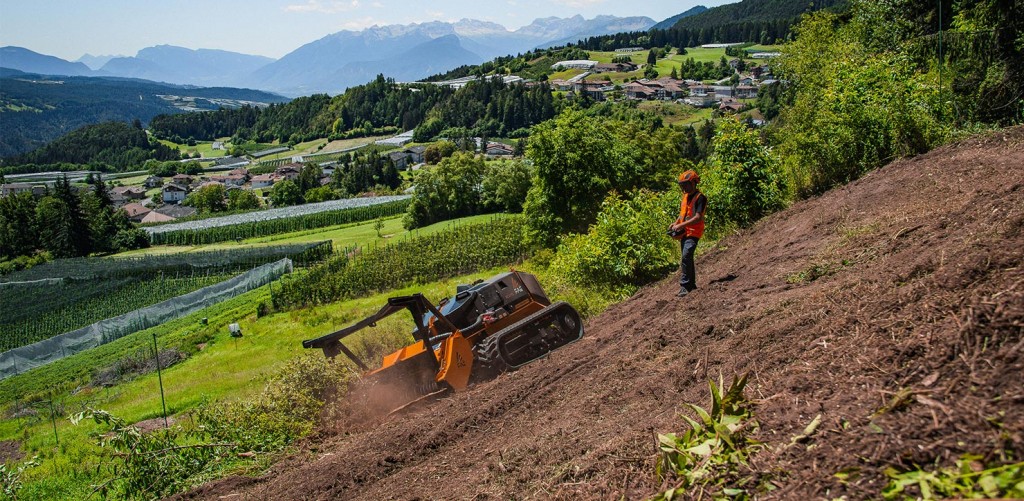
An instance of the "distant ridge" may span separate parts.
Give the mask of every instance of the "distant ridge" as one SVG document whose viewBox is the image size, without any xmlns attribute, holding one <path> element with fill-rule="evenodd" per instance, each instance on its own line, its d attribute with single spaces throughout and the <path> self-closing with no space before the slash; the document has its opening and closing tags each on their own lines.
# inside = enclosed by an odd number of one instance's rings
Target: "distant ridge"
<svg viewBox="0 0 1024 501">
<path fill-rule="evenodd" d="M 0 86 L 3 90 L 1 105 L 8 106 L 0 118 L 0 158 L 28 152 L 82 126 L 107 121 L 127 122 L 138 119 L 145 123 L 158 114 L 178 113 L 188 109 L 216 110 L 220 107 L 236 107 L 246 102 L 265 104 L 287 102 L 287 98 L 266 92 L 246 89 L 228 88 L 202 88 L 163 84 L 142 80 L 117 77 L 51 76 L 2 68 L 0 72 Z"/>
<path fill-rule="evenodd" d="M 706 6 L 698 5 L 684 12 L 671 17 L 660 22 L 654 25 L 651 29 L 659 29 L 664 30 L 672 27 L 681 19 L 705 12 L 705 11 L 709 10 Z"/>
<path fill-rule="evenodd" d="M 749 22 L 759 22 L 794 19 L 805 13 L 819 10 L 845 7 L 849 0 L 819 0 L 812 2 L 805 0 L 742 0 L 741 2 L 714 7 L 698 14 L 682 17 L 671 27 L 677 29 L 686 29 L 695 30 L 713 28 L 730 24 Z"/>
<path fill-rule="evenodd" d="M 32 73 L 36 73 L 48 75 L 79 76 L 92 75 L 93 71 L 83 63 L 73 63 L 57 57 L 41 54 L 25 48 L 13 46 L 0 47 L 0 67 Z"/>
</svg>

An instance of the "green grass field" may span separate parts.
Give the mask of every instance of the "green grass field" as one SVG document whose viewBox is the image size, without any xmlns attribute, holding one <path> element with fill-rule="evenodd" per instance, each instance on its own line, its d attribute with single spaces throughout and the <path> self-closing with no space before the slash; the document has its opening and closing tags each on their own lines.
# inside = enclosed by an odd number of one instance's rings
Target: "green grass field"
<svg viewBox="0 0 1024 501">
<path fill-rule="evenodd" d="M 687 49 L 687 55 L 678 55 L 674 49 L 668 57 L 659 59 L 655 67 L 659 73 L 659 77 L 669 77 L 673 68 L 678 71 L 680 64 L 691 57 L 697 62 L 707 62 L 718 63 L 723 56 L 727 59 L 733 59 L 725 55 L 725 48 L 709 49 L 696 47 Z M 621 72 L 601 73 L 590 76 L 587 80 L 609 78 L 613 83 L 621 84 L 636 78 L 643 78 L 643 69 L 632 72 Z M 603 63 L 610 63 L 614 57 L 623 55 L 613 52 L 590 51 L 590 59 Z M 649 51 L 642 51 L 629 54 L 631 61 L 639 66 L 645 66 Z M 753 46 L 758 50 L 772 51 L 777 50 L 781 46 Z M 745 58 L 746 62 L 756 62 L 760 60 Z M 550 78 L 563 78 L 552 75 Z"/>
<path fill-rule="evenodd" d="M 639 108 L 653 113 L 661 117 L 664 124 L 669 125 L 681 124 L 686 125 L 702 121 L 711 117 L 711 108 L 700 109 L 686 104 L 682 104 L 669 101 L 644 101 L 639 104 Z"/>
<path fill-rule="evenodd" d="M 182 152 L 193 156 L 197 151 L 204 158 L 212 158 L 227 156 L 227 150 L 216 150 L 212 149 L 213 142 L 199 142 L 194 146 L 190 146 L 183 144 L 179 144 L 166 140 L 159 140 L 159 142 L 167 146 L 177 149 Z"/>
<path fill-rule="evenodd" d="M 576 69 L 568 69 L 561 71 L 557 71 L 553 73 L 549 76 L 549 80 L 557 80 L 555 79 L 567 80 L 574 77 L 584 73 L 584 70 Z"/>
</svg>

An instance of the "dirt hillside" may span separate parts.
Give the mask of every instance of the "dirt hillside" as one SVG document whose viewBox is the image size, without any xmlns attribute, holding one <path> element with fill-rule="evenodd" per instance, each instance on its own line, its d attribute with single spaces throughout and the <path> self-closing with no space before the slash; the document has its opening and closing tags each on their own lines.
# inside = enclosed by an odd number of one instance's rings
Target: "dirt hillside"
<svg viewBox="0 0 1024 501">
<path fill-rule="evenodd" d="M 1002 450 L 1024 457 L 1024 150 L 1024 127 L 944 147 L 916 158 L 899 161 L 813 200 L 803 201 L 741 233 L 730 236 L 698 260 L 699 290 L 684 299 L 676 298 L 675 276 L 653 285 L 587 322 L 585 339 L 525 368 L 369 430 L 339 435 L 323 434 L 302 443 L 303 451 L 280 462 L 261 478 L 227 478 L 190 493 L 185 498 L 279 499 L 645 499 L 665 487 L 654 477 L 655 433 L 683 432 L 684 402 L 710 406 L 707 378 L 751 373 L 746 395 L 755 400 L 760 439 L 769 445 L 752 463 L 779 487 L 768 496 L 782 499 L 875 498 L 886 484 L 885 466 L 950 465 L 963 453 L 980 454 L 997 464 Z M 784 448 L 819 413 L 823 423 L 808 444 Z M 851 474 L 843 483 L 833 474 L 842 471 Z"/>
</svg>

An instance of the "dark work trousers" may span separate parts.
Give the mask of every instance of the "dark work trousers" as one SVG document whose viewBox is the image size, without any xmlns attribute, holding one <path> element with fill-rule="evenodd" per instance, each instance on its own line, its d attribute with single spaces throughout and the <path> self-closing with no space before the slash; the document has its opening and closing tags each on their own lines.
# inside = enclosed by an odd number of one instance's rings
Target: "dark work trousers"
<svg viewBox="0 0 1024 501">
<path fill-rule="evenodd" d="M 699 239 L 695 237 L 686 237 L 680 241 L 682 253 L 680 269 L 681 273 L 680 278 L 680 286 L 690 291 L 696 289 L 696 276 L 694 262 L 694 253 Z"/>
</svg>

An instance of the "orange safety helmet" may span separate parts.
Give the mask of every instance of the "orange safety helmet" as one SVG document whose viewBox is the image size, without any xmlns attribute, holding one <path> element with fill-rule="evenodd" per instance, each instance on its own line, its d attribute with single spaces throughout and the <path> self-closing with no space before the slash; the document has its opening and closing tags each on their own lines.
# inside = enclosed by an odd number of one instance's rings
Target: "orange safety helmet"
<svg viewBox="0 0 1024 501">
<path fill-rule="evenodd" d="M 698 174 L 693 170 L 687 170 L 679 175 L 678 179 L 678 183 L 682 183 L 692 181 L 696 184 L 699 184 L 700 179 Z"/>
</svg>

